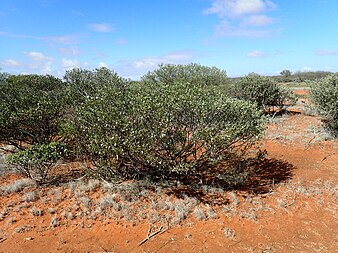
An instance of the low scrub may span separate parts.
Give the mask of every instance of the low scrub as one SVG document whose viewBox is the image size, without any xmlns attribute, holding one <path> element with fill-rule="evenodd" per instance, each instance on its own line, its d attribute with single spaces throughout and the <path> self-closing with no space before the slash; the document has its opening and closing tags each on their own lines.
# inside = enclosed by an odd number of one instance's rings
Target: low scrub
<svg viewBox="0 0 338 253">
<path fill-rule="evenodd" d="M 324 122 L 327 129 L 334 137 L 338 138 L 338 74 L 333 74 L 318 81 L 314 83 L 311 88 L 311 96 L 313 101 L 320 112 L 325 118 Z"/>
<path fill-rule="evenodd" d="M 265 112 L 274 111 L 275 108 L 282 110 L 289 106 L 294 105 L 296 101 L 296 96 L 292 92 L 292 91 L 279 85 L 276 81 L 268 77 L 262 76 L 253 73 L 239 79 L 235 84 L 233 84 L 229 90 L 229 95 L 236 98 L 249 101 L 256 103 L 259 108 Z"/>
<path fill-rule="evenodd" d="M 57 161 L 64 157 L 67 150 L 65 144 L 56 142 L 52 142 L 48 144 L 37 144 L 16 153 L 8 156 L 7 161 L 10 164 L 16 166 L 18 170 L 28 177 L 34 180 L 39 183 L 45 183 L 48 178 L 49 174 L 51 170 L 55 165 Z"/>
</svg>

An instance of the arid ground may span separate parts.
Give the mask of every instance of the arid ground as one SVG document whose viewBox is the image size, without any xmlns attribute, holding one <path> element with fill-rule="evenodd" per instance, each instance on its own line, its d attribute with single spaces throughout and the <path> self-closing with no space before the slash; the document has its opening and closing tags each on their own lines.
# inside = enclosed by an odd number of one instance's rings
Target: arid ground
<svg viewBox="0 0 338 253">
<path fill-rule="evenodd" d="M 41 187 L 37 188 L 31 181 L 4 169 L 0 177 L 0 253 L 37 252 L 181 252 L 260 252 L 264 253 L 281 252 L 338 252 L 338 214 L 337 210 L 338 198 L 338 140 L 331 139 L 323 129 L 320 116 L 311 113 L 303 96 L 289 113 L 270 120 L 262 146 L 269 154 L 262 164 L 260 174 L 242 189 L 225 191 L 217 188 L 206 188 L 203 194 L 185 192 L 184 188 L 173 191 L 160 187 L 152 188 L 151 185 L 128 182 L 118 185 L 114 185 L 80 177 L 75 181 L 63 183 L 57 186 Z M 82 164 L 70 164 L 62 166 L 64 170 L 69 170 L 76 174 L 81 168 Z M 302 91 L 295 91 L 301 95 L 307 94 Z"/>
</svg>

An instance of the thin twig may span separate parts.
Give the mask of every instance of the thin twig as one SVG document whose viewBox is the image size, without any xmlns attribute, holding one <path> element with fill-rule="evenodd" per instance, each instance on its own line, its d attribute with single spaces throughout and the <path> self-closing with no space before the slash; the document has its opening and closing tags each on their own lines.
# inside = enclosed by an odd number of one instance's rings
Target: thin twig
<svg viewBox="0 0 338 253">
<path fill-rule="evenodd" d="M 4 242 L 4 241 L 8 239 L 6 238 L 0 238 L 0 243 Z"/>
<path fill-rule="evenodd" d="M 287 207 L 288 205 L 288 207 L 293 205 L 294 203 L 295 205 L 296 197 L 296 193 L 294 193 L 294 196 L 292 202 L 286 205 Z"/>
<path fill-rule="evenodd" d="M 149 228 L 147 237 L 140 242 L 139 245 L 140 246 L 146 242 L 151 238 L 160 233 L 163 233 L 167 230 L 163 230 L 163 226 L 159 227 L 161 228 L 159 229 L 151 234 L 150 235 L 151 231 L 151 225 L 150 228 Z"/>
<path fill-rule="evenodd" d="M 321 162 L 322 162 L 331 156 L 335 155 L 337 153 L 334 153 L 330 154 L 324 157 Z"/>
<path fill-rule="evenodd" d="M 316 137 L 315 135 L 313 138 L 310 139 L 312 140 L 308 141 L 307 145 L 306 143 L 306 147 L 305 150 L 308 150 L 310 148 L 310 144 Z"/>
</svg>

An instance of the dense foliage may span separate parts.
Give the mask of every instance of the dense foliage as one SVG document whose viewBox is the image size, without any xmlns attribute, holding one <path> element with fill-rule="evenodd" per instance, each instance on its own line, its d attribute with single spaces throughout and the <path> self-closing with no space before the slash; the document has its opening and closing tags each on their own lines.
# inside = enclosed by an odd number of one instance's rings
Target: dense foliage
<svg viewBox="0 0 338 253">
<path fill-rule="evenodd" d="M 255 144 L 258 138 L 262 134 L 264 121 L 261 114 L 252 103 L 229 98 L 224 95 L 223 89 L 211 83 L 195 83 L 195 75 L 179 78 L 175 75 L 171 81 L 161 74 L 170 67 L 172 73 L 196 73 L 200 66 L 196 65 L 178 66 L 167 65 L 147 74 L 139 86 L 122 86 L 118 83 L 100 90 L 95 97 L 88 99 L 77 111 L 75 123 L 78 143 L 86 154 L 98 168 L 95 172 L 106 179 L 110 180 L 119 176 L 123 178 L 147 177 L 153 180 L 160 180 L 172 177 L 178 179 L 182 176 L 193 175 L 206 169 L 215 166 L 221 161 L 246 154 L 248 148 Z M 202 76 L 206 80 L 214 80 L 213 77 Z M 219 75 L 220 71 L 205 73 L 215 73 Z M 204 70 L 215 70 L 204 67 Z"/>
<path fill-rule="evenodd" d="M 16 165 L 29 177 L 41 182 L 46 180 L 49 172 L 57 160 L 64 156 L 65 146 L 61 142 L 66 142 L 71 154 L 91 162 L 91 172 L 98 176 L 107 180 L 135 178 L 147 178 L 153 181 L 171 180 L 175 181 L 192 177 L 201 177 L 197 181 L 203 181 L 204 173 L 207 169 L 220 178 L 227 178 L 245 180 L 244 172 L 240 176 L 237 169 L 241 167 L 241 172 L 246 169 L 235 163 L 244 160 L 263 132 L 265 118 L 252 102 L 227 97 L 227 79 L 225 71 L 196 64 L 182 65 L 160 65 L 156 70 L 145 75 L 140 82 L 128 82 L 109 69 L 103 68 L 92 71 L 79 69 L 68 70 L 63 81 L 51 76 L 26 75 L 12 76 L 2 75 L 1 80 L 1 112 L 0 119 L 1 141 L 17 146 L 24 150 L 12 155 L 8 161 Z M 213 170 L 222 162 L 222 172 Z"/>
<path fill-rule="evenodd" d="M 68 95 L 69 103 L 74 107 L 76 107 L 82 103 L 87 99 L 94 97 L 99 90 L 105 87 L 116 85 L 124 85 L 125 81 L 114 72 L 108 69 L 103 67 L 103 68 L 96 69 L 93 71 L 82 69 L 77 68 L 67 71 L 64 77 L 65 84 L 67 85 L 68 91 Z"/>
<path fill-rule="evenodd" d="M 21 149 L 28 144 L 46 144 L 53 140 L 58 135 L 58 127 L 65 109 L 64 92 L 63 84 L 61 80 L 52 76 L 26 75 L 4 75 L 0 80 L 0 142 L 13 145 Z"/>
<path fill-rule="evenodd" d="M 315 82 L 312 86 L 312 98 L 315 104 L 318 108 L 321 113 L 326 117 L 325 124 L 327 128 L 333 136 L 338 137 L 338 74 L 334 74 L 324 78 L 319 81 Z"/>
<path fill-rule="evenodd" d="M 283 109 L 288 106 L 292 105 L 296 102 L 296 98 L 294 94 L 290 90 L 279 85 L 272 79 L 268 77 L 262 76 L 252 73 L 242 78 L 238 79 L 236 83 L 231 86 L 229 90 L 229 95 L 236 98 L 249 101 L 256 103 L 259 108 L 266 112 L 273 110 L 276 107 L 280 109 Z"/>
<path fill-rule="evenodd" d="M 193 64 L 185 65 L 163 64 L 159 66 L 156 70 L 147 74 L 142 77 L 142 81 L 145 83 L 171 84 L 175 82 L 187 82 L 192 83 L 197 86 L 215 86 L 226 85 L 228 82 L 226 72 L 215 67 L 210 67 L 204 66 L 197 64 Z"/>
</svg>

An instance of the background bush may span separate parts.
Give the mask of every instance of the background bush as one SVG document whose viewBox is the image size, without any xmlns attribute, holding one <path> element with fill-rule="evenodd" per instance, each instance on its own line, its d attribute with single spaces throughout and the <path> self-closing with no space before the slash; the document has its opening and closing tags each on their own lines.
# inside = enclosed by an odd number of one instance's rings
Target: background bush
<svg viewBox="0 0 338 253">
<path fill-rule="evenodd" d="M 242 78 L 238 79 L 236 83 L 232 85 L 229 91 L 229 95 L 238 99 L 250 101 L 256 103 L 258 107 L 262 110 L 266 112 L 273 111 L 275 107 L 281 109 L 285 109 L 285 107 L 295 104 L 296 100 L 296 96 L 292 92 L 292 91 L 277 84 L 277 82 L 272 79 L 268 77 L 262 76 L 252 73 Z"/>
<path fill-rule="evenodd" d="M 7 75 L 0 79 L 0 143 L 13 145 L 21 149 L 28 145 L 37 144 L 45 144 L 50 142 L 58 136 L 59 124 L 62 120 L 66 103 L 64 100 L 64 87 L 63 82 L 59 79 L 48 75 L 44 76 L 34 75 Z"/>
<path fill-rule="evenodd" d="M 76 139 L 82 150 L 97 167 L 96 174 L 110 181 L 116 177 L 129 178 L 142 178 L 147 177 L 153 180 L 166 180 L 172 177 L 178 180 L 182 176 L 194 175 L 208 168 L 216 166 L 219 162 L 246 154 L 249 148 L 253 146 L 263 131 L 264 120 L 261 114 L 252 103 L 226 97 L 223 89 L 218 86 L 226 80 L 223 72 L 213 68 L 203 67 L 204 73 L 199 80 L 223 80 L 214 83 L 210 82 L 195 81 L 196 75 L 191 73 L 197 73 L 201 66 L 197 65 L 178 66 L 168 65 L 161 65 L 159 69 L 149 73 L 142 78 L 141 84 L 132 86 L 118 83 L 100 89 L 96 96 L 86 100 L 76 111 L 75 127 L 77 132 Z M 178 78 L 176 74 L 170 79 L 171 73 L 180 73 Z"/>
<path fill-rule="evenodd" d="M 311 88 L 311 93 L 312 99 L 315 104 L 321 113 L 321 114 L 325 116 L 325 120 L 324 122 L 326 127 L 329 131 L 334 137 L 338 137 L 338 74 L 333 74 L 318 81 L 314 83 Z"/>
<path fill-rule="evenodd" d="M 142 83 L 152 83 L 167 84 L 171 84 L 174 82 L 180 82 L 184 83 L 187 82 L 192 83 L 197 86 L 214 86 L 227 85 L 228 81 L 226 71 L 213 67 L 202 66 L 202 65 L 192 63 L 187 65 L 162 64 L 154 71 L 147 74 L 142 77 Z"/>
</svg>

